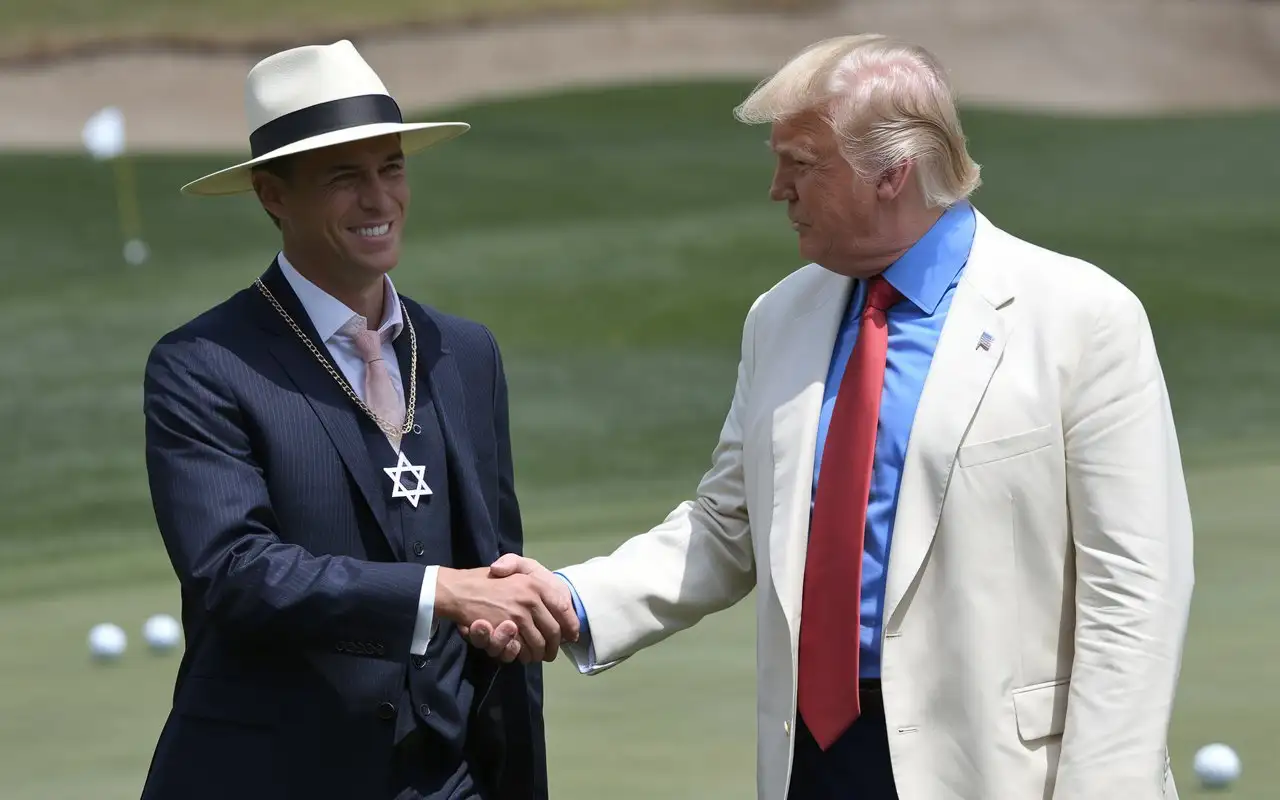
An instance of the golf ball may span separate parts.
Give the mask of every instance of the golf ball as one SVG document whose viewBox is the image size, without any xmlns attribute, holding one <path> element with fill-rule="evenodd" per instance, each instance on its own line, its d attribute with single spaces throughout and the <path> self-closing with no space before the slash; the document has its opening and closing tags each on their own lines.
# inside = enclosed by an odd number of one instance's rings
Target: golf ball
<svg viewBox="0 0 1280 800">
<path fill-rule="evenodd" d="M 1194 758 L 1194 771 L 1204 786 L 1210 788 L 1223 788 L 1238 779 L 1241 773 L 1241 762 L 1235 751 L 1226 744 L 1213 743 L 1199 749 Z"/>
<path fill-rule="evenodd" d="M 166 652 L 178 646 L 181 640 L 182 633 L 180 624 L 172 616 L 165 614 L 156 614 L 147 619 L 143 628 L 143 635 L 149 647 L 155 652 Z"/>
<path fill-rule="evenodd" d="M 123 253 L 126 261 L 132 265 L 140 265 L 148 259 L 149 255 L 149 249 L 143 241 L 136 239 L 131 239 L 125 244 Z"/>
<path fill-rule="evenodd" d="M 89 633 L 88 642 L 91 655 L 95 660 L 104 661 L 113 661 L 124 654 L 127 644 L 127 638 L 123 629 L 113 623 L 103 623 L 94 626 Z"/>
</svg>

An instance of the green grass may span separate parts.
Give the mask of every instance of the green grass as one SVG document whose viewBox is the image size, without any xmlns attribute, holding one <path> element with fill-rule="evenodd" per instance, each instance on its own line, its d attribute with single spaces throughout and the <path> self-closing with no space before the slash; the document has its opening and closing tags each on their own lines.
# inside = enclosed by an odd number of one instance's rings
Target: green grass
<svg viewBox="0 0 1280 800">
<path fill-rule="evenodd" d="M 135 41 L 166 41 L 192 44 L 229 45 L 252 41 L 313 39 L 351 35 L 367 31 L 402 29 L 406 25 L 426 26 L 475 23 L 543 17 L 549 14 L 593 13 L 687 7 L 739 10 L 794 10 L 826 5 L 830 0 L 386 0 L 380 3 L 361 4 L 350 0 L 280 0 L 270 3 L 249 0 L 7 0 L 0 5 L 0 56 L 49 55 L 86 46 Z"/>
<path fill-rule="evenodd" d="M 706 464 L 731 393 L 741 318 L 756 295 L 798 265 L 791 233 L 765 196 L 770 172 L 763 131 L 735 126 L 728 111 L 748 86 L 714 84 L 583 93 L 448 111 L 476 126 L 460 141 L 415 158 L 412 234 L 395 281 L 410 296 L 491 324 L 504 348 L 511 382 L 518 485 L 526 508 L 531 554 L 557 564 L 606 551 L 625 534 L 653 525 L 690 490 Z M 0 338 L 0 415 L 8 417 L 0 473 L 0 766 L 0 797 L 135 797 L 169 698 L 175 661 L 136 653 L 112 669 L 92 669 L 83 655 L 89 625 L 112 618 L 137 638 L 146 614 L 177 610 L 175 586 L 154 531 L 142 463 L 140 381 L 147 348 L 164 332 L 250 282 L 271 259 L 275 230 L 249 198 L 195 200 L 177 196 L 177 186 L 233 158 L 142 158 L 138 166 L 151 262 L 135 269 L 120 263 L 110 170 L 77 157 L 0 157 L 0 181 L 11 189 L 0 202 Z M 1182 435 L 1198 526 L 1197 599 L 1173 734 L 1173 758 L 1184 796 L 1196 797 L 1189 759 L 1199 743 L 1222 739 L 1239 748 L 1246 774 L 1232 797 L 1271 798 L 1280 775 L 1269 749 L 1280 704 L 1271 688 L 1279 649 L 1254 620 L 1280 615 L 1280 591 L 1270 582 L 1271 521 L 1280 515 L 1280 404 L 1280 279 L 1270 261 L 1280 247 L 1280 200 L 1274 196 L 1280 165 L 1255 156 L 1280 135 L 1280 115 L 1118 122 L 1067 121 L 971 111 L 964 118 L 987 182 L 976 202 L 994 221 L 1017 234 L 1100 263 L 1140 293 L 1153 320 Z M 607 779 L 616 798 L 750 796 L 754 775 L 754 648 L 751 604 L 745 604 L 597 679 L 582 679 L 562 662 L 550 666 L 548 719 L 555 797 L 591 797 Z"/>
</svg>

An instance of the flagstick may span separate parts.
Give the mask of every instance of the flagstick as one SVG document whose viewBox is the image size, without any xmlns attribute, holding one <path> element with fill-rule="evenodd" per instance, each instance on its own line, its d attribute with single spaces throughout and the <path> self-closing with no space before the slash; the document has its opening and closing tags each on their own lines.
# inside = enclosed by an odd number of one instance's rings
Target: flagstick
<svg viewBox="0 0 1280 800">
<path fill-rule="evenodd" d="M 115 170 L 118 208 L 121 231 L 126 241 L 140 237 L 140 218 L 136 191 L 136 182 L 131 160 L 126 156 L 122 155 L 113 159 Z"/>
<path fill-rule="evenodd" d="M 136 179 L 132 161 L 127 155 L 122 154 L 112 159 L 115 169 L 118 213 L 121 232 L 125 242 L 125 258 L 131 263 L 140 263 L 146 259 L 146 248 L 141 236 L 141 222 Z"/>
</svg>

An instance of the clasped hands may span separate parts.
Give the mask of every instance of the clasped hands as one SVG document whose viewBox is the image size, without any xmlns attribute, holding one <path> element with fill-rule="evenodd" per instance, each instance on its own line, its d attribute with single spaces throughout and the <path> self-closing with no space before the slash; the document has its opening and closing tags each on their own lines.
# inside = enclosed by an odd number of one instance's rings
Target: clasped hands
<svg viewBox="0 0 1280 800">
<path fill-rule="evenodd" d="M 560 578 L 533 559 L 507 554 L 486 568 L 466 570 L 440 569 L 437 581 L 436 608 L 441 615 L 453 621 L 472 645 L 507 663 L 517 659 L 526 664 L 536 661 L 554 661 L 563 642 L 576 643 L 580 634 L 579 623 L 569 588 Z"/>
</svg>

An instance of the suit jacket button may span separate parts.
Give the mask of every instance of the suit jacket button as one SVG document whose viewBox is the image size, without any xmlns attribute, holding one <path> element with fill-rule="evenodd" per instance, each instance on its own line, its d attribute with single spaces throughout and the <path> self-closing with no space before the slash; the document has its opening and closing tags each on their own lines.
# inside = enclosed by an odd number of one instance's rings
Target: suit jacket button
<svg viewBox="0 0 1280 800">
<path fill-rule="evenodd" d="M 383 720 L 390 720 L 394 718 L 395 714 L 395 706 L 389 702 L 383 702 L 378 706 L 377 713 L 378 717 Z"/>
<path fill-rule="evenodd" d="M 421 541 L 415 541 L 413 545 L 413 551 L 416 556 L 423 556 L 425 551 L 425 547 Z"/>
<path fill-rule="evenodd" d="M 423 656 L 418 656 L 416 655 L 412 657 L 412 663 L 415 669 L 419 670 L 424 669 L 427 664 L 427 659 Z"/>
<path fill-rule="evenodd" d="M 424 718 L 430 716 L 431 710 L 428 704 L 424 703 L 420 705 L 419 711 Z"/>
</svg>

